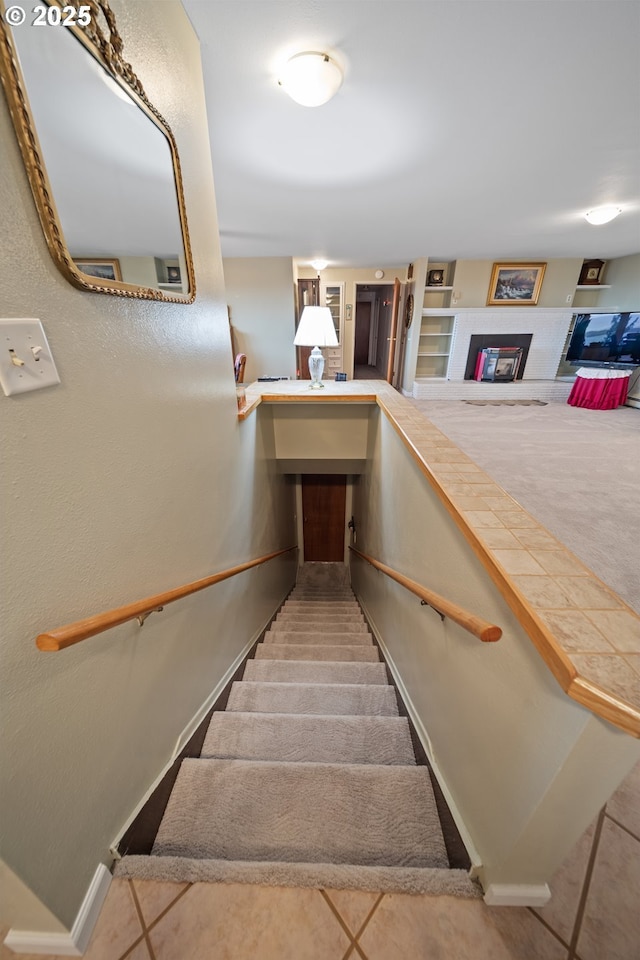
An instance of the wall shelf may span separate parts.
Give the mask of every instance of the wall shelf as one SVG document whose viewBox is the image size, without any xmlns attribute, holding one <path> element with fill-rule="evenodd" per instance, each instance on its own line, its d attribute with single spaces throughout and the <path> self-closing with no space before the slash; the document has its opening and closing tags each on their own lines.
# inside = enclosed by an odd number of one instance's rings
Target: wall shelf
<svg viewBox="0 0 640 960">
<path fill-rule="evenodd" d="M 576 290 L 598 290 L 611 289 L 611 285 L 599 284 L 583 284 L 581 285 L 576 285 Z"/>
</svg>

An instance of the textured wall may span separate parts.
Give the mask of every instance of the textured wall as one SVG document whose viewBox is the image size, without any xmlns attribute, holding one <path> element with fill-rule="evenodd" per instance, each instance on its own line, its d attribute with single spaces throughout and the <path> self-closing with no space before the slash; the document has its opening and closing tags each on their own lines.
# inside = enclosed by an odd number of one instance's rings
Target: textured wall
<svg viewBox="0 0 640 960">
<path fill-rule="evenodd" d="M 244 381 L 249 384 L 262 376 L 286 376 L 295 379 L 296 361 L 294 344 L 295 320 L 293 266 L 291 258 L 266 257 L 262 258 L 226 258 L 223 263 L 226 293 L 238 351 L 246 353 L 247 357 Z"/>
<path fill-rule="evenodd" d="M 238 423 L 198 43 L 180 2 L 156 4 L 114 3 L 127 58 L 132 63 L 152 100 L 173 128 L 180 152 L 198 290 L 194 305 L 156 304 L 80 292 L 65 281 L 48 254 L 4 100 L 0 101 L 2 260 L 0 290 L 3 316 L 41 318 L 63 382 L 58 387 L 0 400 L 2 406 L 4 523 L 1 662 L 3 711 L 2 768 L 3 855 L 9 867 L 67 927 L 71 924 L 99 861 L 108 862 L 109 844 L 171 755 L 179 735 L 248 640 L 268 618 L 295 573 L 295 554 L 177 603 L 150 618 L 142 629 L 130 623 L 58 654 L 38 653 L 32 638 L 41 631 L 175 586 L 295 542 L 293 490 L 267 461 L 258 417 Z M 8 922 L 29 927 L 29 912 Z"/>
</svg>

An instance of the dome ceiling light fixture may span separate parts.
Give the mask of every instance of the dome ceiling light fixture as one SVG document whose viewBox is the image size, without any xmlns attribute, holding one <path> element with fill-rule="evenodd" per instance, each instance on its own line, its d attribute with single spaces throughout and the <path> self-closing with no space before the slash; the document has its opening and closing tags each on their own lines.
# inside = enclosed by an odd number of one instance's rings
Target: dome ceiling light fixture
<svg viewBox="0 0 640 960">
<path fill-rule="evenodd" d="M 277 82 L 295 102 L 303 106 L 314 107 L 326 103 L 336 94 L 342 83 L 343 73 L 339 65 L 327 53 L 313 52 L 304 52 L 291 57 L 285 65 Z"/>
<path fill-rule="evenodd" d="M 617 217 L 621 212 L 621 208 L 612 204 L 608 204 L 591 210 L 584 214 L 586 220 L 593 225 L 602 225 L 609 222 Z"/>
<path fill-rule="evenodd" d="M 328 261 L 324 259 L 317 259 L 310 261 L 311 266 L 319 272 L 325 269 L 328 265 Z"/>
</svg>

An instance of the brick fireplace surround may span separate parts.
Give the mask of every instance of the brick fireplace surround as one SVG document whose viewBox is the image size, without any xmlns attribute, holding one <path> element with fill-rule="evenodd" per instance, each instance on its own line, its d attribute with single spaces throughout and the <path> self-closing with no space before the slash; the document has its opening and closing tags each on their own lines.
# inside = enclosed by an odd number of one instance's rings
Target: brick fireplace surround
<svg viewBox="0 0 640 960">
<path fill-rule="evenodd" d="M 567 400 L 573 381 L 556 378 L 574 308 L 517 308 L 506 306 L 495 308 L 472 308 L 450 311 L 456 317 L 447 379 L 415 379 L 412 396 L 416 399 L 515 399 Z M 464 379 L 471 336 L 488 333 L 501 336 L 512 334 L 533 334 L 523 378 L 512 382 L 480 382 Z"/>
</svg>

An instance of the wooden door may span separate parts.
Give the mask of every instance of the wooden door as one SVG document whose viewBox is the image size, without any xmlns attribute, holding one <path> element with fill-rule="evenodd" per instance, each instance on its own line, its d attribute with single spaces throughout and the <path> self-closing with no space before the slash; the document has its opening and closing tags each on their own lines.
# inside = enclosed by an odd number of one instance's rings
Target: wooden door
<svg viewBox="0 0 640 960">
<path fill-rule="evenodd" d="M 346 475 L 302 475 L 302 494 L 304 562 L 344 562 L 345 521 L 346 499 Z"/>
<path fill-rule="evenodd" d="M 394 287 L 390 333 L 389 340 L 390 340 L 388 356 L 388 362 L 386 380 L 392 384 L 396 346 L 401 285 L 399 279 L 395 278 L 394 283 Z"/>
</svg>

